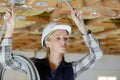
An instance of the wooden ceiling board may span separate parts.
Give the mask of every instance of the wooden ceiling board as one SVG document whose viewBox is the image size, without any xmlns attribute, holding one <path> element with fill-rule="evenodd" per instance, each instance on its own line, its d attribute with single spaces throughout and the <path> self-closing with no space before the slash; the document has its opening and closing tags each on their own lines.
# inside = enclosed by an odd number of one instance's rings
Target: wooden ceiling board
<svg viewBox="0 0 120 80">
<path fill-rule="evenodd" d="M 23 28 L 27 27 L 36 23 L 35 21 L 27 21 L 19 20 L 15 22 L 15 28 L 19 29 L 17 28 Z M 18 26 L 18 24 L 19 24 L 19 25 Z"/>
</svg>

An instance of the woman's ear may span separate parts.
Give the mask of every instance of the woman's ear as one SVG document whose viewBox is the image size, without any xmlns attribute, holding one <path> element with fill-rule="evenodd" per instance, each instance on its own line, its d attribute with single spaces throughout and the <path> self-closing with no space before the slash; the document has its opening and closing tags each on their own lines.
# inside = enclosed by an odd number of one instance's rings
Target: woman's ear
<svg viewBox="0 0 120 80">
<path fill-rule="evenodd" d="M 50 47 L 50 42 L 49 41 L 45 41 L 46 47 Z"/>
</svg>

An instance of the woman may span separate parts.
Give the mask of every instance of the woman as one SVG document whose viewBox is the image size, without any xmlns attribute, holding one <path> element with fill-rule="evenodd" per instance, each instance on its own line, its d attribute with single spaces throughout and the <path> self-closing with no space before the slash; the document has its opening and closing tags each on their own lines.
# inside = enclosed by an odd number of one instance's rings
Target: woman
<svg viewBox="0 0 120 80">
<path fill-rule="evenodd" d="M 76 10 L 72 10 L 74 11 L 71 11 L 71 15 L 73 20 L 78 27 L 78 28 L 83 35 L 82 35 L 84 39 L 86 44 L 88 44 L 88 42 L 86 42 L 87 38 L 91 39 L 89 45 L 87 45 L 89 49 L 89 54 L 84 57 L 81 59 L 80 60 L 69 63 L 64 60 L 64 54 L 68 43 L 68 39 L 71 32 L 71 27 L 68 25 L 63 24 L 59 23 L 51 23 L 47 25 L 43 31 L 42 38 L 41 42 L 43 47 L 47 49 L 47 57 L 43 59 L 36 59 L 34 63 L 37 69 L 40 76 L 41 80 L 75 80 L 83 71 L 87 70 L 93 65 L 96 60 L 102 57 L 102 53 L 103 54 L 98 41 L 94 37 L 90 31 L 86 34 L 84 27 L 81 21 L 80 22 L 81 17 L 80 13 Z M 8 10 L 5 16 L 5 19 L 8 19 L 6 34 L 5 35 L 1 45 L 2 45 L 2 51 L 1 49 L 2 55 L 3 55 L 7 53 L 9 54 L 13 51 L 11 50 L 12 38 L 12 33 L 14 29 L 14 16 L 13 11 L 9 10 Z M 5 60 L 1 63 L 4 65 L 11 68 L 11 64 L 14 64 L 12 61 L 10 65 L 10 61 L 12 57 L 10 57 L 11 55 L 7 56 L 11 58 L 9 59 L 3 59 Z"/>
</svg>

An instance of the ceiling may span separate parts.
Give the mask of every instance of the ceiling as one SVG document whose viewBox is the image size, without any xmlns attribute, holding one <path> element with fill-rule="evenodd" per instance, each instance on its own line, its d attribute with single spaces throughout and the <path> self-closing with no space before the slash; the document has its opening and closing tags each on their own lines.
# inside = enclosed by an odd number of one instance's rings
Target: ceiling
<svg viewBox="0 0 120 80">
<path fill-rule="evenodd" d="M 13 34 L 13 50 L 27 51 L 31 51 L 42 50 L 42 47 L 40 42 L 41 38 L 42 31 L 45 25 L 48 23 L 56 20 L 70 25 L 72 26 L 72 33 L 70 36 L 70 41 L 69 45 L 67 49 L 67 52 L 71 53 L 82 52 L 80 53 L 88 52 L 88 49 L 84 43 L 83 39 L 79 31 L 74 23 L 71 18 L 70 13 L 70 9 L 66 3 L 65 4 L 64 0 L 15 0 L 14 10 L 15 16 L 16 14 L 15 30 Z M 120 0 L 67 0 L 73 7 L 79 10 L 82 14 L 85 24 L 86 28 L 91 30 L 97 39 L 99 40 L 104 52 L 104 54 L 110 54 L 119 55 L 120 53 Z M 12 4 L 11 2 L 14 0 L 0 0 L 0 29 L 1 29 L 4 22 L 3 19 L 5 12 Z"/>
</svg>

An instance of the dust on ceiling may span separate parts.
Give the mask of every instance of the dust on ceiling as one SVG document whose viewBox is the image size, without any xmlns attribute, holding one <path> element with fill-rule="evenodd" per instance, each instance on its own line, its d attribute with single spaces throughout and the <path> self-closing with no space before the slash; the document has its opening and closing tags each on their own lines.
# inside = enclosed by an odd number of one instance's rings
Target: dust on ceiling
<svg viewBox="0 0 120 80">
<path fill-rule="evenodd" d="M 70 9 L 63 0 L 15 0 L 16 2 L 15 6 L 14 7 L 14 11 L 16 15 L 15 30 L 13 34 L 13 50 L 31 51 L 40 50 L 42 49 L 41 43 L 40 43 L 42 31 L 43 29 L 46 24 L 52 21 L 59 21 L 64 23 L 69 24 L 72 26 L 72 33 L 70 36 L 70 43 L 67 49 L 67 52 L 72 53 L 77 52 L 81 53 L 88 52 L 88 49 L 84 43 L 83 39 L 79 31 L 74 23 L 71 19 L 70 12 L 71 11 Z M 120 54 L 120 0 L 67 0 L 73 7 L 79 10 L 82 14 L 87 29 L 91 29 L 97 39 L 99 40 L 105 54 Z M 2 28 L 3 22 L 4 24 L 3 17 L 4 15 L 6 10 L 12 5 L 12 1 L 15 1 L 13 0 L 0 0 L 0 29 Z"/>
</svg>

